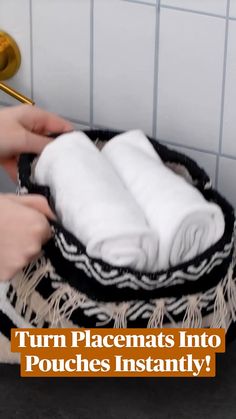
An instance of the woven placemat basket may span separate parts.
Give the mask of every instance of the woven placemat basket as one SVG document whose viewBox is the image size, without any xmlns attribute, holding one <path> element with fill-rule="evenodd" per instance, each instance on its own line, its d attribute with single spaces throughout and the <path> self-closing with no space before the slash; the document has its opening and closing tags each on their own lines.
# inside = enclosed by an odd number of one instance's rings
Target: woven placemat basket
<svg viewBox="0 0 236 419">
<path fill-rule="evenodd" d="M 150 274 L 112 266 L 100 260 L 89 258 L 84 245 L 57 222 L 51 222 L 53 237 L 44 247 L 41 256 L 21 272 L 5 287 L 2 298 L 5 302 L 5 309 L 0 309 L 0 320 L 3 334 L 9 337 L 9 329 L 14 326 L 21 327 L 28 325 L 35 327 L 183 327 L 224 327 L 227 331 L 236 318 L 236 282 L 234 230 L 235 226 L 234 209 L 212 186 L 208 175 L 192 159 L 161 144 L 157 141 L 149 138 L 153 146 L 165 164 L 195 186 L 203 195 L 206 200 L 214 202 L 221 207 L 225 220 L 225 230 L 221 239 L 199 256 L 187 262 L 167 270 Z M 46 197 L 51 206 L 52 200 L 49 188 L 36 185 L 32 180 L 32 176 L 36 155 L 25 154 L 20 157 L 19 166 L 19 183 L 18 190 L 19 194 L 37 193 Z M 84 132 L 95 142 L 108 141 L 118 132 L 99 130 L 88 130 Z"/>
</svg>

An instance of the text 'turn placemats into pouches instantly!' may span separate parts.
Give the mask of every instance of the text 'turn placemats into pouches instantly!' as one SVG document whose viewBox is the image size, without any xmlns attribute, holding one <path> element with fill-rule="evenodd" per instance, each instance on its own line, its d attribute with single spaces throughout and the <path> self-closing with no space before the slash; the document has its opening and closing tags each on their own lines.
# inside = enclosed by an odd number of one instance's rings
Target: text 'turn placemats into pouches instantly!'
<svg viewBox="0 0 236 419">
<path fill-rule="evenodd" d="M 194 161 L 182 154 L 168 148 L 154 140 L 148 139 L 164 163 L 194 185 L 207 201 L 215 203 L 220 207 L 224 215 L 225 227 L 224 234 L 215 244 L 193 259 L 165 270 L 149 273 L 111 265 L 99 259 L 91 258 L 82 243 L 58 222 L 52 222 L 53 238 L 44 248 L 40 257 L 6 285 L 1 297 L 1 331 L 9 340 L 11 327 L 21 327 L 25 324 L 35 327 L 71 327 L 75 326 L 86 327 L 210 327 L 223 327 L 227 330 L 232 322 L 236 321 L 236 284 L 234 249 L 234 227 L 235 221 L 233 207 L 212 187 L 208 176 Z M 46 197 L 51 205 L 52 197 L 49 188 L 37 185 L 33 182 L 32 173 L 37 155 L 23 154 L 19 162 L 19 185 L 18 190 L 20 194 L 39 193 Z M 94 130 L 84 132 L 93 140 L 110 141 L 118 132 Z"/>
</svg>

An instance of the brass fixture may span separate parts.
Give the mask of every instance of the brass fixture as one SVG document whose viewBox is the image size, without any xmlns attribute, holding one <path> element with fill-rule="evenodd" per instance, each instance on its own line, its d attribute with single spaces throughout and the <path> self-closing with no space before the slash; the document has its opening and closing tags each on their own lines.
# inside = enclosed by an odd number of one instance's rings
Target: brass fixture
<svg viewBox="0 0 236 419">
<path fill-rule="evenodd" d="M 18 46 L 12 37 L 8 34 L 6 32 L 0 31 L 0 80 L 5 80 L 10 78 L 14 76 L 17 72 L 20 66 L 21 62 L 21 55 Z M 0 83 L 0 90 L 4 91 L 7 94 L 13 97 L 20 102 L 29 104 L 33 105 L 35 103 L 31 99 L 25 96 L 14 89 L 8 86 L 1 82 Z"/>
<path fill-rule="evenodd" d="M 21 55 L 18 46 L 12 37 L 8 34 L 2 31 L 0 33 L 0 80 L 5 80 L 10 78 L 14 76 L 17 72 L 20 66 L 21 60 Z"/>
<path fill-rule="evenodd" d="M 14 89 L 10 87 L 5 84 L 0 82 L 0 90 L 4 91 L 7 94 L 11 96 L 17 100 L 22 103 L 33 105 L 34 105 L 34 101 L 33 101 L 29 98 L 23 95 Z"/>
</svg>

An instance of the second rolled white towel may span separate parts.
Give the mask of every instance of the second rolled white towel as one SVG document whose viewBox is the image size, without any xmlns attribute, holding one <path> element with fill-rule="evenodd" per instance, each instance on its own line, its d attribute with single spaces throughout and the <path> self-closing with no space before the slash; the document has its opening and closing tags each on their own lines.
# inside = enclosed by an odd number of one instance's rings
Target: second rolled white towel
<svg viewBox="0 0 236 419">
<path fill-rule="evenodd" d="M 203 252 L 220 238 L 224 231 L 224 219 L 222 211 L 216 204 L 207 202 L 199 191 L 170 169 L 166 167 L 143 132 L 139 130 L 133 130 L 117 136 L 108 142 L 102 150 L 103 154 L 108 158 L 128 189 L 142 209 L 150 225 L 158 235 L 159 241 L 158 268 L 163 269 L 188 261 Z"/>
<path fill-rule="evenodd" d="M 86 247 L 87 253 L 92 257 L 101 259 L 115 266 L 129 267 L 141 271 L 154 272 L 157 268 L 158 240 L 156 234 L 150 229 L 140 208 L 132 196 L 126 189 L 113 167 L 84 133 L 80 132 L 75 132 L 68 134 L 63 134 L 45 148 L 38 160 L 35 169 L 35 181 L 39 184 L 49 186 L 55 202 L 56 211 L 63 225 L 81 241 Z"/>
</svg>

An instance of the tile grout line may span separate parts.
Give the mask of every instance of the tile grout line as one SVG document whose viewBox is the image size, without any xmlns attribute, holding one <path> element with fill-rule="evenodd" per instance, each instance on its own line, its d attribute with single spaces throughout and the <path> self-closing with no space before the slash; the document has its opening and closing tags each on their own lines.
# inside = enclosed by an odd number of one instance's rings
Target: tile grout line
<svg viewBox="0 0 236 419">
<path fill-rule="evenodd" d="M 225 16 L 223 14 L 207 12 L 205 11 L 197 10 L 189 8 L 189 9 L 184 7 L 176 6 L 162 4 L 161 3 L 160 8 L 168 9 L 172 10 L 185 12 L 198 14 L 212 17 L 223 18 L 224 20 Z M 145 0 L 141 1 L 135 0 L 122 0 L 124 1 L 137 4 L 141 4 L 149 6 L 154 6 L 155 8 L 155 3 L 146 2 Z M 160 0 L 156 0 L 157 2 Z M 232 18 L 232 19 L 236 19 L 236 18 Z"/>
<path fill-rule="evenodd" d="M 165 145 L 169 145 L 178 148 L 183 148 L 187 150 L 194 151 L 207 155 L 210 155 L 217 158 L 219 154 L 216 152 L 208 150 L 200 149 L 196 147 L 183 144 L 178 144 L 167 140 L 163 140 L 159 139 L 157 141 L 164 144 Z M 236 161 L 236 156 L 232 156 L 226 153 L 222 153 L 220 156 L 231 160 Z"/>
<path fill-rule="evenodd" d="M 159 141 L 158 142 L 171 145 L 175 147 L 179 147 L 184 148 L 195 151 L 203 153 L 212 155 L 216 157 L 217 156 L 217 152 L 211 151 L 212 150 L 203 149 L 192 146 L 187 145 L 182 143 L 181 144 L 177 143 L 168 140 L 164 140 L 159 138 L 155 140 Z M 122 131 L 122 129 L 112 127 L 99 124 L 94 124 L 95 128 L 100 129 L 104 129 L 113 130 Z M 225 154 L 225 156 L 236 160 L 236 157 L 226 156 Z"/>
<path fill-rule="evenodd" d="M 166 9 L 168 9 L 183 12 L 191 13 L 200 15 L 205 16 L 213 17 L 218 18 L 225 19 L 225 16 L 217 13 L 214 13 L 197 10 L 184 8 L 185 7 L 178 7 L 167 5 L 161 5 L 161 8 Z"/>
<path fill-rule="evenodd" d="M 165 145 L 169 145 L 175 147 L 183 148 L 187 150 L 199 152 L 206 155 L 210 155 L 216 157 L 218 156 L 218 152 L 215 152 L 211 150 L 199 148 L 181 143 L 181 144 L 169 141 L 170 140 L 163 140 L 159 138 L 155 140 Z M 106 130 L 110 130 L 119 132 L 124 130 L 120 129 L 116 127 L 116 128 L 99 124 L 94 124 L 93 128 L 98 129 Z M 236 161 L 236 156 L 230 155 L 226 153 L 222 153 L 221 156 L 222 157 L 235 161 Z M 74 120 L 70 119 L 70 121 L 74 122 L 79 124 L 88 126 L 89 124 L 83 121 Z"/>
<path fill-rule="evenodd" d="M 158 72 L 159 66 L 159 45 L 160 23 L 160 0 L 157 0 L 156 7 L 156 11 L 155 32 L 155 42 L 154 63 L 154 70 L 153 101 L 153 122 L 152 131 L 153 137 L 156 137 L 157 133 L 157 119 L 158 97 L 158 82 L 159 74 L 158 76 L 159 70 Z"/>
<path fill-rule="evenodd" d="M 91 130 L 93 126 L 94 110 L 94 0 L 91 0 L 90 7 L 90 125 L 89 123 Z"/>
<path fill-rule="evenodd" d="M 160 1 L 159 0 L 155 0 L 155 3 L 147 2 L 143 0 L 143 1 L 127 0 L 122 0 L 129 3 L 132 3 L 144 5 L 155 7 L 156 7 L 156 2 Z"/>
<path fill-rule="evenodd" d="M 216 165 L 216 181 L 215 179 L 216 188 L 218 188 L 219 184 L 219 171 L 220 155 L 222 155 L 223 132 L 224 117 L 225 95 L 226 80 L 227 62 L 228 43 L 229 23 L 230 0 L 227 0 L 226 14 L 225 29 L 224 53 L 223 62 L 222 88 L 221 95 L 220 121 L 219 134 L 219 141 L 217 158 Z"/>
<path fill-rule="evenodd" d="M 158 141 L 163 143 L 168 144 L 174 147 L 179 147 L 188 149 L 194 151 L 198 152 L 203 153 L 217 157 L 218 153 L 211 150 L 207 150 L 200 148 L 195 147 L 190 145 L 188 145 L 181 143 L 176 143 L 172 141 L 166 140 L 158 139 Z M 235 158 L 236 160 L 236 157 Z"/>
<path fill-rule="evenodd" d="M 236 18 L 229 17 L 230 0 L 227 0 L 226 17 L 220 15 L 202 12 L 164 5 L 160 6 L 160 0 L 157 0 L 156 4 L 137 1 L 133 0 L 123 0 L 128 2 L 132 2 L 136 4 L 140 4 L 154 6 L 158 11 L 156 11 L 156 24 L 155 31 L 156 35 L 155 44 L 154 82 L 153 115 L 153 136 L 156 137 L 157 127 L 157 117 L 158 97 L 158 92 L 157 94 L 158 84 L 159 44 L 160 10 L 162 8 L 184 11 L 204 15 L 223 18 L 226 20 L 225 27 L 225 37 L 224 46 L 223 67 L 222 84 L 221 97 L 220 112 L 219 143 L 218 152 L 215 152 L 201 149 L 183 144 L 174 143 L 167 140 L 159 140 L 160 142 L 178 147 L 216 156 L 217 159 L 216 164 L 216 186 L 218 186 L 219 176 L 219 160 L 221 156 L 235 161 L 236 157 L 222 153 L 223 137 L 223 128 L 225 96 L 225 90 L 227 66 L 228 35 L 229 29 L 229 21 L 236 20 Z M 94 105 L 93 107 L 94 93 L 93 89 L 94 85 L 94 0 L 91 0 L 90 23 L 90 102 L 90 122 L 79 121 L 75 119 L 68 119 L 73 122 L 87 126 L 90 124 L 91 128 L 94 122 L 93 117 Z M 32 99 L 34 96 L 33 63 L 34 65 L 33 54 L 33 15 L 32 11 L 33 5 L 33 0 L 29 0 L 30 34 L 30 50 L 31 58 L 30 56 L 31 74 L 31 91 Z M 9 106 L 10 105 L 0 101 L 0 105 Z"/>
<path fill-rule="evenodd" d="M 90 127 L 90 121 L 87 122 L 75 119 L 68 117 L 66 117 L 66 119 L 73 123 L 86 126 L 89 127 Z M 61 117 L 65 118 L 65 116 L 61 115 Z"/>
<path fill-rule="evenodd" d="M 33 67 L 34 69 L 33 64 L 33 17 L 32 8 L 33 8 L 32 4 L 32 0 L 29 0 L 29 5 L 30 23 L 30 62 L 31 80 L 31 97 L 33 101 L 34 99 L 34 88 Z"/>
<path fill-rule="evenodd" d="M 222 15 L 222 14 L 207 12 L 199 10 L 183 8 L 182 7 L 167 5 L 163 4 L 159 6 L 161 7 L 159 8 L 169 9 L 186 12 L 200 14 L 200 15 L 204 15 L 212 17 L 216 17 L 224 19 L 227 16 Z M 138 4 L 139 4 L 156 7 L 156 3 L 154 3 L 146 2 L 145 0 L 141 1 L 137 0 L 121 0 L 123 1 Z M 236 16 L 229 16 L 229 20 L 236 21 Z M 157 1 L 159 0 L 155 0 Z"/>
</svg>

